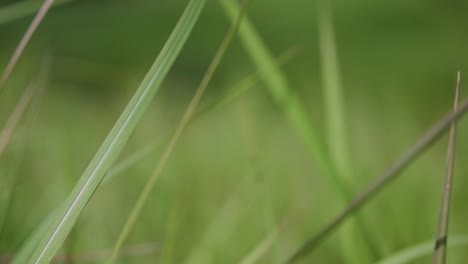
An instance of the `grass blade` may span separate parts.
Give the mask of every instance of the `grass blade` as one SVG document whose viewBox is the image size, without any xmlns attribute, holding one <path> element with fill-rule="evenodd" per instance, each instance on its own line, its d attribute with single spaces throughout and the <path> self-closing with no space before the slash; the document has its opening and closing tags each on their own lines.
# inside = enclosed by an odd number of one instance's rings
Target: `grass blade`
<svg viewBox="0 0 468 264">
<path fill-rule="evenodd" d="M 55 0 L 45 0 L 39 10 L 37 14 L 31 23 L 29 27 L 23 36 L 6 67 L 0 78 L 0 90 L 1 90 L 9 78 L 14 68 L 20 57 L 27 45 L 33 34 L 53 4 Z"/>
<path fill-rule="evenodd" d="M 446 263 L 446 244 L 448 237 L 447 233 L 449 221 L 450 205 L 454 164 L 455 155 L 456 135 L 456 121 L 453 121 L 450 128 L 450 133 L 448 150 L 447 159 L 445 180 L 444 185 L 439 216 L 439 221 L 437 229 L 433 259 L 433 263 L 442 264 Z M 458 107 L 459 96 L 460 92 L 460 83 L 461 79 L 460 72 L 457 72 L 457 79 L 453 111 L 456 111 Z"/>
<path fill-rule="evenodd" d="M 314 236 L 301 246 L 299 250 L 288 259 L 288 263 L 292 263 L 297 261 L 308 254 L 312 250 L 315 248 L 320 241 L 332 232 L 338 227 L 351 215 L 365 204 L 384 187 L 409 165 L 413 161 L 438 139 L 450 126 L 452 122 L 460 118 L 468 109 L 468 99 L 465 99 L 459 106 L 457 110 L 449 113 L 431 127 L 426 133 L 422 135 L 416 143 L 409 148 L 383 173 L 376 178 L 363 192 L 353 199 L 349 206 L 342 211 L 320 231 Z"/>
<path fill-rule="evenodd" d="M 201 0 L 191 0 L 158 57 L 132 98 L 83 174 L 66 201 L 64 206 L 60 206 L 58 217 L 53 219 L 53 223 L 47 231 L 46 235 L 42 238 L 28 263 L 46 263 L 51 260 L 61 245 L 73 226 L 81 212 L 94 193 L 112 164 L 118 156 L 139 120 L 151 101 L 153 97 L 179 53 L 185 43 L 203 8 L 205 1 Z"/>
<path fill-rule="evenodd" d="M 402 250 L 384 259 L 377 262 L 376 264 L 398 264 L 411 263 L 417 259 L 425 256 L 430 255 L 433 250 L 434 246 L 434 242 L 431 240 Z M 468 236 L 464 235 L 460 235 L 454 236 L 447 242 L 449 248 L 455 247 L 468 246 Z"/>
<path fill-rule="evenodd" d="M 236 33 L 248 7 L 250 0 L 246 0 L 243 9 L 238 14 L 237 22 L 233 25 L 226 35 L 207 70 L 207 71 L 196 91 L 175 131 L 170 140 L 153 172 L 144 188 L 124 225 L 115 245 L 112 256 L 109 259 L 108 263 L 114 263 L 122 246 L 136 222 L 149 196 L 153 189 L 169 158 L 177 142 L 194 112 L 209 83 L 215 72 L 233 38 Z"/>
<path fill-rule="evenodd" d="M 16 1 L 15 3 L 1 9 L 0 10 L 0 25 L 2 25 L 33 14 L 37 12 L 41 8 L 42 4 L 37 1 Z M 72 0 L 55 0 L 53 7 L 61 5 L 67 3 L 72 2 Z"/>
<path fill-rule="evenodd" d="M 340 71 L 338 53 L 335 40 L 335 36 L 332 13 L 332 8 L 330 2 L 325 0 L 318 0 L 317 5 L 318 35 L 320 56 L 322 77 L 322 89 L 324 98 L 326 129 L 326 140 L 331 159 L 337 172 L 337 176 L 351 191 L 356 180 L 352 163 L 345 112 L 344 94 Z M 381 239 L 365 225 L 361 216 L 357 215 L 356 221 L 350 221 L 347 225 L 343 227 L 343 231 L 340 235 L 342 249 L 344 257 L 348 263 L 358 263 L 369 262 L 371 258 L 379 255 L 376 245 Z M 347 199 L 342 199 L 342 205 L 346 205 Z"/>
<path fill-rule="evenodd" d="M 338 55 L 336 45 L 329 1 L 319 0 L 317 10 L 320 54 L 323 88 L 325 111 L 327 126 L 327 145 L 329 146 L 331 158 L 335 164 L 338 174 L 343 178 L 347 178 L 350 184 L 349 178 L 353 176 L 353 172 L 348 140 L 347 139 L 347 130 L 344 106 L 343 91 L 339 69 Z"/>
</svg>

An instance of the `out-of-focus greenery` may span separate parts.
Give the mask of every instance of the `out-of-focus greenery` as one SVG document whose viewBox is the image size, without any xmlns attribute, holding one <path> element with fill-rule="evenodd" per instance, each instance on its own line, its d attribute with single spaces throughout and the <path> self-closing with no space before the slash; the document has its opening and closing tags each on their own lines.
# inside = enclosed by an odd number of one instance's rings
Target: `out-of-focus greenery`
<svg viewBox="0 0 468 264">
<path fill-rule="evenodd" d="M 189 260 L 192 255 L 210 258 L 213 263 L 236 263 L 246 256 L 279 224 L 279 237 L 259 262 L 271 263 L 290 254 L 335 215 L 342 207 L 341 199 L 329 181 L 320 174 L 306 146 L 262 83 L 258 84 L 229 104 L 205 113 L 186 130 L 126 246 L 150 243 L 157 245 L 150 255 L 122 257 L 121 263 L 179 263 Z M 51 10 L 30 43 L 8 83 L 0 92 L 0 123 L 2 127 L 28 83 L 38 74 L 45 55 L 50 56 L 52 64 L 47 84 L 34 99 L 5 153 L 0 158 L 0 256 L 13 255 L 42 219 L 65 199 L 115 122 L 171 32 L 187 1 L 76 0 Z M 468 68 L 468 15 L 468 1 L 355 1 L 333 0 L 332 7 L 341 77 L 344 90 L 344 107 L 355 177 L 352 190 L 356 194 L 404 150 L 428 127 L 452 107 L 456 70 L 462 71 L 462 83 Z M 445 166 L 446 142 L 444 137 L 360 212 L 366 224 L 380 236 L 377 244 L 383 245 L 379 259 L 434 237 Z M 305 108 L 311 123 L 318 129 L 324 145 L 330 140 L 327 136 L 322 89 L 316 7 L 314 1 L 278 1 L 254 0 L 248 15 L 270 49 L 277 55 L 292 47 L 299 47 L 300 54 L 281 67 Z M 155 140 L 164 141 L 179 119 L 230 24 L 216 1 L 209 1 L 188 42 L 152 104 L 135 131 L 119 160 L 123 160 Z M 156 150 L 99 188 L 59 253 L 77 256 L 112 248 L 124 222 L 160 155 L 160 150 Z M 239 41 L 230 47 L 201 104 L 210 103 L 255 70 Z M 468 235 L 465 186 L 468 182 L 463 176 L 468 139 L 464 137 L 468 123 L 462 119 L 459 126 L 450 230 L 450 234 Z M 28 16 L 0 26 L 0 69 L 3 69 L 32 18 Z M 345 263 L 336 232 L 306 260 L 316 263 Z M 458 263 L 467 258 L 466 247 L 449 248 L 449 262 Z M 18 1 L 7 1 L 0 4 L 1 9 Z M 430 257 L 418 259 L 425 264 Z"/>
</svg>

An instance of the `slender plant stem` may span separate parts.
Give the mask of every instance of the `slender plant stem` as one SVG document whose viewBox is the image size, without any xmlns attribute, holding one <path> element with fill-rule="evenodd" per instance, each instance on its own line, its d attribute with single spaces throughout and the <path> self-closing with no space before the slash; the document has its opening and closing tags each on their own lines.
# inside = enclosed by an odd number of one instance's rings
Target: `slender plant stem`
<svg viewBox="0 0 468 264">
<path fill-rule="evenodd" d="M 165 166 L 177 142 L 192 116 L 199 102 L 214 74 L 232 40 L 235 35 L 244 16 L 251 0 L 246 0 L 246 1 L 238 17 L 236 22 L 227 33 L 206 72 L 180 122 L 164 151 L 163 154 L 138 199 L 120 233 L 111 256 L 108 261 L 108 263 L 114 263 L 118 256 L 120 249 L 126 240 L 131 230 L 135 224 L 145 204 Z"/>
<path fill-rule="evenodd" d="M 445 179 L 439 215 L 439 220 L 438 224 L 433 257 L 433 264 L 446 264 L 446 252 L 447 248 L 446 246 L 448 238 L 448 233 L 447 235 L 449 221 L 450 205 L 452 186 L 455 155 L 456 137 L 456 119 L 451 123 L 448 149 Z M 457 78 L 453 111 L 457 111 L 459 99 L 461 77 L 459 72 L 457 72 Z"/>
<path fill-rule="evenodd" d="M 449 113 L 440 120 L 416 141 L 417 142 L 408 149 L 385 171 L 372 182 L 365 190 L 352 200 L 352 202 L 321 230 L 314 236 L 303 244 L 287 261 L 289 264 L 295 262 L 304 257 L 318 245 L 325 238 L 339 227 L 347 218 L 364 205 L 375 195 L 409 165 L 433 143 L 451 126 L 452 122 L 460 118 L 468 109 L 468 98 L 461 102 L 457 110 Z"/>
<path fill-rule="evenodd" d="M 44 0 L 42 5 L 26 32 L 23 36 L 21 40 L 6 67 L 0 78 L 0 90 L 1 90 L 9 78 L 14 68 L 23 52 L 30 40 L 33 34 L 36 30 L 53 4 L 55 0 Z"/>
</svg>

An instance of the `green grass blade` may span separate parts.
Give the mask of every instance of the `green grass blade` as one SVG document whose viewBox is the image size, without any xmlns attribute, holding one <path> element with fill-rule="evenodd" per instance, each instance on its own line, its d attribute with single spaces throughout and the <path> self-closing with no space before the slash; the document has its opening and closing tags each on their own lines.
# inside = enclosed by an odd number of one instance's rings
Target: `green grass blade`
<svg viewBox="0 0 468 264">
<path fill-rule="evenodd" d="M 456 137 L 456 121 L 454 121 L 450 128 L 450 135 L 449 139 L 447 159 L 445 180 L 443 187 L 443 191 L 439 216 L 439 220 L 437 229 L 433 259 L 433 263 L 442 264 L 446 264 L 446 242 L 448 238 L 448 227 L 449 221 L 450 205 L 452 186 L 452 182 L 454 166 L 455 155 Z M 455 94 L 454 105 L 453 111 L 456 111 L 458 107 L 459 96 L 460 92 L 460 80 L 461 82 L 460 72 L 457 72 L 457 78 Z"/>
<path fill-rule="evenodd" d="M 52 224 L 48 229 L 46 235 L 42 238 L 28 263 L 46 263 L 50 261 L 61 245 L 73 226 L 81 212 L 94 193 L 112 164 L 118 156 L 139 120 L 155 94 L 186 41 L 201 12 L 205 1 L 201 0 L 191 0 L 189 4 L 155 62 L 116 123 L 83 174 L 57 215 Z"/>
<path fill-rule="evenodd" d="M 431 240 L 402 250 L 384 259 L 377 262 L 376 264 L 400 264 L 411 263 L 419 258 L 430 255 L 433 251 L 434 247 L 434 242 Z M 449 248 L 457 247 L 468 246 L 468 236 L 464 235 L 458 235 L 454 236 L 451 236 L 447 243 Z"/>
<path fill-rule="evenodd" d="M 14 3 L 0 9 L 0 26 L 7 23 L 32 15 L 38 11 L 41 7 L 43 3 L 36 1 L 32 1 L 17 1 Z M 72 0 L 56 0 L 53 7 L 65 4 L 66 3 L 72 2 Z"/>
<path fill-rule="evenodd" d="M 317 5 L 318 35 L 322 77 L 322 89 L 324 98 L 326 129 L 326 140 L 331 159 L 336 168 L 337 174 L 341 181 L 347 186 L 349 190 L 354 190 L 353 186 L 356 181 L 351 155 L 349 138 L 345 112 L 344 92 L 340 72 L 338 52 L 336 45 L 331 3 L 325 0 L 318 0 Z M 343 251 L 346 262 L 353 263 L 359 263 L 368 262 L 380 254 L 384 247 L 379 236 L 365 225 L 362 217 L 359 214 L 356 221 L 349 222 L 343 229 L 341 236 Z"/>
<path fill-rule="evenodd" d="M 321 62 L 322 80 L 324 98 L 325 112 L 327 127 L 327 144 L 330 150 L 330 155 L 336 167 L 338 175 L 347 179 L 348 184 L 353 175 L 352 163 L 349 146 L 344 105 L 344 99 L 343 90 L 339 68 L 338 54 L 336 46 L 331 11 L 328 1 L 319 0 L 317 9 L 320 55 Z"/>
<path fill-rule="evenodd" d="M 385 171 L 381 174 L 362 192 L 352 200 L 348 207 L 343 210 L 320 231 L 303 244 L 287 261 L 289 264 L 295 262 L 309 254 L 322 240 L 335 230 L 347 219 L 364 205 L 400 174 L 406 168 L 421 154 L 426 150 L 450 127 L 452 122 L 458 119 L 468 111 L 468 98 L 460 103 L 458 110 L 449 113 L 436 123 L 425 133 L 409 148 Z"/>
<path fill-rule="evenodd" d="M 237 31 L 251 0 L 246 0 L 243 9 L 238 14 L 236 22 L 227 33 L 209 66 L 206 73 L 196 91 L 175 131 L 170 140 L 153 172 L 144 188 L 124 225 L 115 245 L 112 256 L 109 259 L 108 263 L 114 263 L 116 260 L 119 253 L 120 249 L 125 241 L 140 215 L 143 208 L 158 179 L 162 172 L 177 142 L 193 114 L 197 106 L 222 59 L 233 38 Z"/>
</svg>

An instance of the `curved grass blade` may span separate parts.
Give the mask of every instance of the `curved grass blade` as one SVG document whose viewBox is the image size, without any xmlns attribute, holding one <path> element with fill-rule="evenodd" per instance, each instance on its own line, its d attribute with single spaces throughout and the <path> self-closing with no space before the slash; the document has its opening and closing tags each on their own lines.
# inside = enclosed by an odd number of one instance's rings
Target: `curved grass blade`
<svg viewBox="0 0 468 264">
<path fill-rule="evenodd" d="M 319 0 L 317 9 L 320 55 L 324 101 L 327 130 L 327 145 L 329 146 L 331 159 L 333 160 L 338 173 L 342 178 L 347 179 L 347 183 L 351 184 L 350 178 L 354 177 L 349 146 L 344 106 L 344 100 L 343 89 L 339 67 L 338 54 L 335 41 L 335 36 L 329 1 Z"/>
<path fill-rule="evenodd" d="M 432 240 L 402 250 L 384 259 L 377 262 L 376 264 L 400 264 L 411 263 L 419 258 L 430 255 L 433 251 L 434 243 Z M 447 246 L 451 248 L 457 247 L 468 246 L 468 236 L 464 235 L 458 235 L 454 236 L 451 236 L 450 240 L 448 241 Z"/>
<path fill-rule="evenodd" d="M 0 9 L 0 25 L 2 25 L 33 14 L 37 12 L 41 8 L 42 4 L 37 1 L 16 1 L 15 3 L 8 6 Z M 53 7 L 61 5 L 67 3 L 72 2 L 72 0 L 54 0 Z"/>
<path fill-rule="evenodd" d="M 73 226 L 81 212 L 94 193 L 112 164 L 118 156 L 139 120 L 149 104 L 186 41 L 200 14 L 205 2 L 204 0 L 191 0 L 188 5 L 158 57 L 127 106 L 81 177 L 64 204 L 59 210 L 51 225 L 30 258 L 28 263 L 46 263 L 50 261 L 58 250 Z"/>
<path fill-rule="evenodd" d="M 23 36 L 6 67 L 0 78 L 0 90 L 1 90 L 9 78 L 14 68 L 20 57 L 27 45 L 33 34 L 53 4 L 55 0 L 44 0 L 44 1 L 37 14 L 31 23 L 29 27 Z"/>
<path fill-rule="evenodd" d="M 214 74 L 233 38 L 236 33 L 251 0 L 246 0 L 242 10 L 240 11 L 236 22 L 227 33 L 206 72 L 192 99 L 176 129 L 164 151 L 160 159 L 148 181 L 140 195 L 127 220 L 125 223 L 114 247 L 113 254 L 109 259 L 108 263 L 114 263 L 116 260 L 119 253 L 120 249 L 127 238 L 131 230 L 135 224 L 148 198 L 154 187 L 166 164 L 177 142 L 193 114 L 210 81 Z"/>
<path fill-rule="evenodd" d="M 340 226 L 345 220 L 359 209 L 378 193 L 389 183 L 393 180 L 421 154 L 433 144 L 450 126 L 452 122 L 459 119 L 468 109 L 468 97 L 459 106 L 457 110 L 449 113 L 436 123 L 425 133 L 409 148 L 385 171 L 374 180 L 365 190 L 352 200 L 352 202 L 321 230 L 317 234 L 307 241 L 288 259 L 287 263 L 293 263 L 304 257 L 314 249 L 322 239 L 326 237 Z"/>
<path fill-rule="evenodd" d="M 446 172 L 443 191 L 440 210 L 434 251 L 433 258 L 433 263 L 442 264 L 446 264 L 446 242 L 448 238 L 448 230 L 450 207 L 451 194 L 455 155 L 456 137 L 456 121 L 453 121 L 450 128 L 450 133 L 446 168 Z M 455 94 L 454 105 L 453 111 L 456 111 L 458 107 L 459 96 L 460 92 L 460 83 L 461 79 L 460 72 L 457 72 L 457 81 Z"/>
<path fill-rule="evenodd" d="M 352 191 L 355 179 L 354 169 L 352 165 L 350 146 L 348 139 L 348 132 L 345 114 L 345 109 L 344 94 L 340 71 L 338 53 L 335 40 L 335 35 L 332 15 L 331 4 L 325 0 L 317 0 L 318 35 L 322 78 L 322 89 L 324 98 L 326 129 L 326 140 L 331 159 L 336 168 L 338 179 Z M 357 221 L 351 221 L 344 227 L 340 235 L 342 250 L 347 263 L 359 263 L 368 262 L 379 254 L 376 245 L 382 240 L 364 224 L 362 217 L 357 216 Z M 348 200 L 342 199 L 343 207 Z"/>
</svg>

